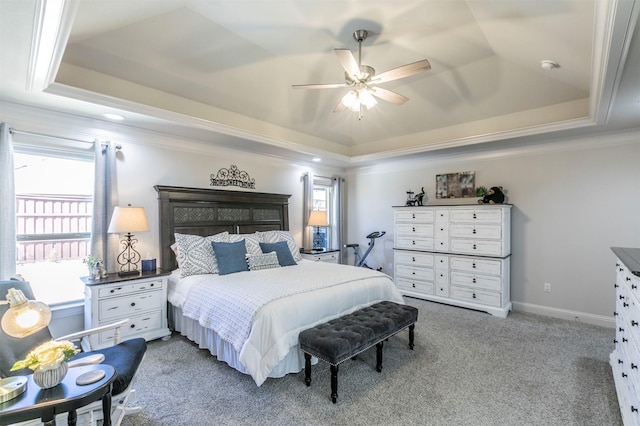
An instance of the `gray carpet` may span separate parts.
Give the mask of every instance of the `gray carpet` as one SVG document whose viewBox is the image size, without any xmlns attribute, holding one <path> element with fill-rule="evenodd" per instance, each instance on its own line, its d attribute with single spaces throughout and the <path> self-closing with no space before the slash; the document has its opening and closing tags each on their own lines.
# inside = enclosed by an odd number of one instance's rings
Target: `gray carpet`
<svg viewBox="0 0 640 426">
<path fill-rule="evenodd" d="M 330 403 L 329 366 L 321 361 L 313 367 L 311 388 L 304 385 L 304 372 L 279 379 L 269 379 L 258 388 L 250 377 L 237 372 L 175 333 L 171 340 L 151 342 L 137 381 L 138 400 L 144 409 L 142 413 L 126 417 L 122 425 L 231 425 L 254 424 L 287 425 L 540 425 L 622 425 L 608 357 L 613 347 L 614 330 L 523 313 L 511 313 L 507 319 L 496 318 L 484 313 L 408 298 L 407 303 L 419 308 L 419 320 L 416 326 L 416 348 L 412 351 L 408 349 L 408 332 L 404 331 L 385 342 L 382 374 L 375 371 L 375 348 L 340 366 L 337 404 Z"/>
</svg>

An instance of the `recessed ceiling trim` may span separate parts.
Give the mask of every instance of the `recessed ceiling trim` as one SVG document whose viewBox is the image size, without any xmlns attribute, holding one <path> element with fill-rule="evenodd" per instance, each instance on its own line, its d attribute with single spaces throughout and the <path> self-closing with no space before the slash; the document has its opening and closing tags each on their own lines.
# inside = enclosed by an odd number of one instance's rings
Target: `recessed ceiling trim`
<svg viewBox="0 0 640 426">
<path fill-rule="evenodd" d="M 71 32 L 72 26 L 79 4 L 79 0 L 37 0 L 34 18 L 34 27 L 27 79 L 27 91 L 42 92 L 53 82 L 58 71 L 69 36 Z"/>
<path fill-rule="evenodd" d="M 590 93 L 590 115 L 597 124 L 606 123 L 610 118 L 616 94 L 622 75 L 624 64 L 636 23 L 640 14 L 640 6 L 637 0 L 628 1 L 613 0 L 609 1 L 595 1 L 596 10 L 594 28 L 594 38 L 592 71 L 598 78 L 592 78 Z"/>
</svg>

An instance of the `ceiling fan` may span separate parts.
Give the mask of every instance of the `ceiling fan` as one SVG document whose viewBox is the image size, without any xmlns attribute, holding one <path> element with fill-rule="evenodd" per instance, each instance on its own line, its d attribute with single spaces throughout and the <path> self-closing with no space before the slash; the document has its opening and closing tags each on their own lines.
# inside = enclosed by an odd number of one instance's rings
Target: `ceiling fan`
<svg viewBox="0 0 640 426">
<path fill-rule="evenodd" d="M 296 89 L 324 89 L 350 87 L 351 89 L 334 108 L 333 112 L 339 112 L 347 110 L 358 112 L 358 119 L 362 118 L 365 106 L 368 110 L 377 104 L 375 97 L 396 105 L 401 105 L 410 99 L 398 93 L 376 86 L 379 84 L 407 77 L 431 69 L 430 63 L 425 59 L 389 70 L 376 76 L 374 67 L 361 64 L 361 45 L 368 35 L 367 30 L 358 30 L 353 33 L 354 38 L 358 43 L 358 62 L 349 49 L 340 48 L 334 49 L 340 63 L 345 71 L 345 82 L 333 84 L 318 84 L 292 85 Z"/>
</svg>

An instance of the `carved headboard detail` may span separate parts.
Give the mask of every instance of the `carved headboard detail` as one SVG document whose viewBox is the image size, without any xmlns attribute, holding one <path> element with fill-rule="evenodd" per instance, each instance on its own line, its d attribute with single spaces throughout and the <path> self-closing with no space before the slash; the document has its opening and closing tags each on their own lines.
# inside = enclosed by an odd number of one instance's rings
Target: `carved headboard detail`
<svg viewBox="0 0 640 426">
<path fill-rule="evenodd" d="M 153 187 L 158 192 L 160 237 L 160 267 L 166 270 L 173 270 L 176 266 L 175 255 L 170 247 L 175 241 L 174 233 L 190 234 L 206 236 L 225 231 L 232 233 L 252 233 L 257 231 L 278 230 L 289 230 L 288 203 L 290 195 L 279 194 L 165 186 L 157 185 Z"/>
</svg>

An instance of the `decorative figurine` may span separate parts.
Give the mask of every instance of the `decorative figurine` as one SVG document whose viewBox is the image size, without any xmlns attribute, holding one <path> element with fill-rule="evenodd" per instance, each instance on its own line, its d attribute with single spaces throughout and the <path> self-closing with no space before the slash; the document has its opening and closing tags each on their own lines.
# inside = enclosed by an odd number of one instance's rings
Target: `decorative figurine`
<svg viewBox="0 0 640 426">
<path fill-rule="evenodd" d="M 407 200 L 405 205 L 408 206 L 421 206 L 423 205 L 423 201 L 425 194 L 424 187 L 422 187 L 420 193 L 414 195 L 414 192 L 410 190 L 408 191 L 407 192 Z"/>
<path fill-rule="evenodd" d="M 503 191 L 503 186 L 497 187 L 491 187 L 488 194 L 483 197 L 482 199 L 478 200 L 478 204 L 500 204 L 504 202 L 505 198 Z"/>
</svg>

